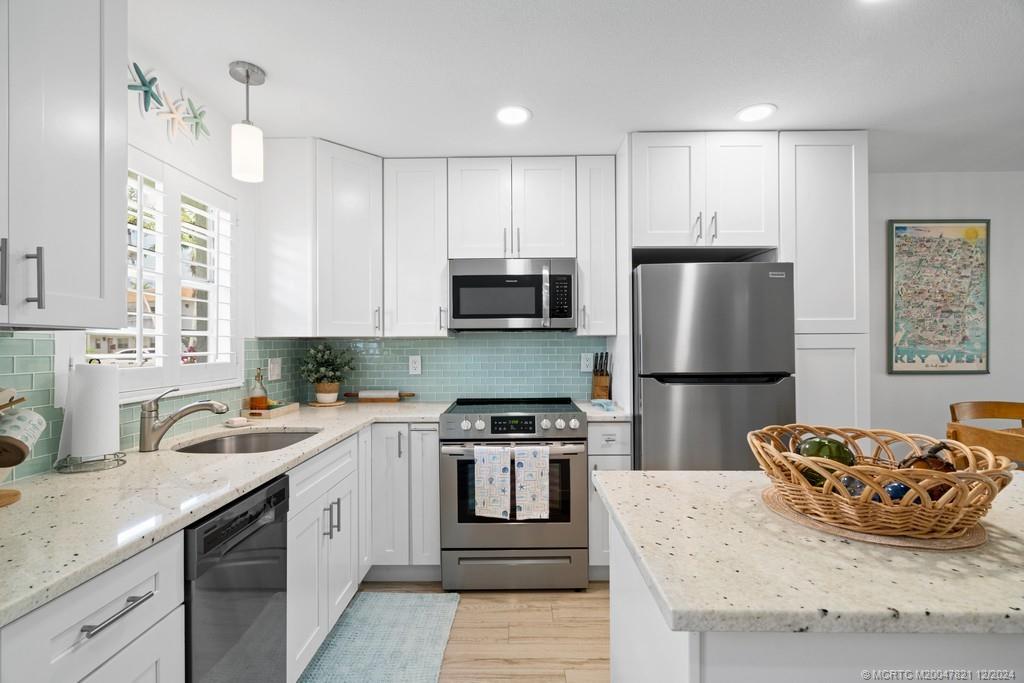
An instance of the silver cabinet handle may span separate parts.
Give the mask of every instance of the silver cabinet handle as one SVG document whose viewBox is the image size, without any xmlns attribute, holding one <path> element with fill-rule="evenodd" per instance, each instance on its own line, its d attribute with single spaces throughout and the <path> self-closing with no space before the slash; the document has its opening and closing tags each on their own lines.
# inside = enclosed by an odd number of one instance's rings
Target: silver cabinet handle
<svg viewBox="0 0 1024 683">
<path fill-rule="evenodd" d="M 447 312 L 447 309 L 444 307 L 439 307 L 439 329 L 441 330 L 445 329 L 446 325 L 444 320 Z"/>
<path fill-rule="evenodd" d="M 381 307 L 379 306 L 374 309 L 374 330 L 381 330 Z"/>
<path fill-rule="evenodd" d="M 8 305 L 8 238 L 2 238 L 0 241 L 0 305 L 4 306 Z"/>
<path fill-rule="evenodd" d="M 586 315 L 587 311 L 585 304 L 581 306 L 581 327 L 586 328 L 587 326 L 587 319 Z"/>
<path fill-rule="evenodd" d="M 95 625 L 83 625 L 80 630 L 85 634 L 86 639 L 90 639 L 97 635 L 130 612 L 135 609 L 155 595 L 154 591 L 151 590 L 140 596 L 130 596 L 126 598 L 126 603 L 122 608 L 100 623 Z"/>
<path fill-rule="evenodd" d="M 329 514 L 329 521 L 327 531 L 323 532 L 323 535 L 329 537 L 329 539 L 333 540 L 335 528 L 334 517 L 334 503 L 332 502 L 323 510 Z"/>
<path fill-rule="evenodd" d="M 696 241 L 700 241 L 703 237 L 703 228 L 702 211 L 698 213 L 696 221 L 697 228 L 697 232 Z"/>
<path fill-rule="evenodd" d="M 400 460 L 402 457 L 402 440 L 403 434 L 400 430 L 398 433 L 398 445 L 397 456 Z"/>
<path fill-rule="evenodd" d="M 503 227 L 503 256 L 507 255 L 508 247 L 508 229 Z"/>
<path fill-rule="evenodd" d="M 36 303 L 38 309 L 45 309 L 45 276 L 44 253 L 44 247 L 37 245 L 35 253 L 26 254 L 26 259 L 35 259 L 37 262 L 37 296 L 33 297 L 28 297 L 24 300 L 29 303 Z"/>
<path fill-rule="evenodd" d="M 337 511 L 337 516 L 335 517 L 332 511 L 332 519 L 331 526 L 333 531 L 341 531 L 341 521 L 340 517 L 341 509 L 341 499 L 340 497 L 331 503 L 332 508 L 336 507 Z"/>
<path fill-rule="evenodd" d="M 712 241 L 718 238 L 718 231 L 717 210 L 713 214 L 711 221 L 712 232 L 711 237 Z"/>
<path fill-rule="evenodd" d="M 596 494 L 596 486 L 594 483 L 593 476 L 591 476 L 592 491 L 593 490 Z M 592 472 L 596 472 L 598 469 L 597 463 L 592 466 Z"/>
<path fill-rule="evenodd" d="M 521 257 L 521 229 L 516 227 L 516 238 L 517 244 L 516 255 Z"/>
</svg>

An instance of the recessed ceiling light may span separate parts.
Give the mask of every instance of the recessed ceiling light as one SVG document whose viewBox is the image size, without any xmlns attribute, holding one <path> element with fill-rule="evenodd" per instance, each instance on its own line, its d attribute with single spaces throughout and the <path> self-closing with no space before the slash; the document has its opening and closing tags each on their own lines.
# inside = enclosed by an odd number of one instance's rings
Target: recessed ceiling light
<svg viewBox="0 0 1024 683">
<path fill-rule="evenodd" d="M 530 119 L 532 115 L 531 110 L 519 105 L 505 106 L 498 110 L 497 115 L 498 121 L 506 125 L 521 125 Z"/>
<path fill-rule="evenodd" d="M 762 103 L 744 107 L 735 114 L 736 119 L 743 122 L 754 122 L 763 120 L 769 117 L 775 113 L 777 109 L 776 105 L 769 103 Z"/>
</svg>

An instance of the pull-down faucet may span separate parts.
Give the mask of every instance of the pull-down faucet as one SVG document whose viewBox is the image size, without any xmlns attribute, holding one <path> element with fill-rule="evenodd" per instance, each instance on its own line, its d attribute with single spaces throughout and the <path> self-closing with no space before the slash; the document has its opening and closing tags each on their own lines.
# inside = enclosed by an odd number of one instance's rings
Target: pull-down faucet
<svg viewBox="0 0 1024 683">
<path fill-rule="evenodd" d="M 170 428 L 181 419 L 191 414 L 202 411 L 209 411 L 219 415 L 228 412 L 228 406 L 221 402 L 213 400 L 207 400 L 197 401 L 186 405 L 162 420 L 159 417 L 159 401 L 168 394 L 177 391 L 179 388 L 172 388 L 155 398 L 141 403 L 139 442 L 139 452 L 150 452 L 158 450 L 161 439 Z"/>
</svg>

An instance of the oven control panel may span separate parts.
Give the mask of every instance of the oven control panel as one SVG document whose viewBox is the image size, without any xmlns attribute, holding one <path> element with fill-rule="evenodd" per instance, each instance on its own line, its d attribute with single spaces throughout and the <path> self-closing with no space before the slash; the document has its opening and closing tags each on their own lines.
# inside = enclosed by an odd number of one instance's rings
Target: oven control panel
<svg viewBox="0 0 1024 683">
<path fill-rule="evenodd" d="M 519 436 L 539 438 L 587 438 L 586 416 L 579 413 L 564 413 L 514 414 L 476 414 L 442 415 L 440 422 L 440 439 L 445 440 L 484 439 L 492 437 L 503 438 Z"/>
<path fill-rule="evenodd" d="M 532 434 L 536 433 L 536 421 L 535 416 L 531 415 L 527 416 L 515 415 L 495 415 L 490 418 L 492 434 Z"/>
</svg>

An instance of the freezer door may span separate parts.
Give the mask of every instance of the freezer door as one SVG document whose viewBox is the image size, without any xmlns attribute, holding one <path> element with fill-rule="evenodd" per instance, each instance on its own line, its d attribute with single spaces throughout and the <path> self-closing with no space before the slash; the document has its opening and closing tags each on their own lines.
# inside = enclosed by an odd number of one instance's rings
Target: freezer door
<svg viewBox="0 0 1024 683">
<path fill-rule="evenodd" d="M 634 270 L 635 347 L 637 351 L 637 373 L 641 375 L 694 374 L 793 373 L 795 364 L 793 278 L 792 263 L 684 263 L 680 264 L 642 264 Z"/>
<path fill-rule="evenodd" d="M 795 421 L 795 377 L 787 377 L 768 383 L 753 384 L 719 383 L 688 384 L 663 382 L 651 377 L 639 380 L 640 410 L 636 417 L 637 468 L 647 470 L 757 470 L 757 463 L 746 441 L 747 432 L 769 425 L 789 424 Z"/>
</svg>

